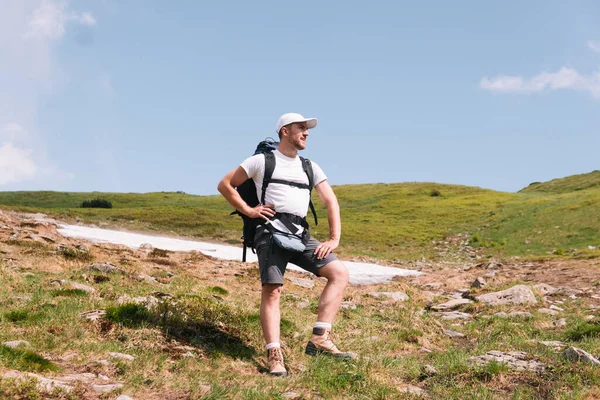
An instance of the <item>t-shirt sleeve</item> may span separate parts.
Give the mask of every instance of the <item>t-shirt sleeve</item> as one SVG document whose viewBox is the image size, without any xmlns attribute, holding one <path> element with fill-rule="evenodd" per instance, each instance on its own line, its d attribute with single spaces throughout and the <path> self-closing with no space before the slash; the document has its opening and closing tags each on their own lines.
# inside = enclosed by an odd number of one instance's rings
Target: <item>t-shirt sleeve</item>
<svg viewBox="0 0 600 400">
<path fill-rule="evenodd" d="M 327 177 L 321 168 L 318 164 L 312 161 L 311 160 L 313 170 L 314 182 L 315 186 L 324 181 L 327 180 Z"/>
<path fill-rule="evenodd" d="M 243 161 L 240 165 L 246 172 L 249 178 L 256 178 L 257 176 L 261 176 L 264 169 L 264 157 L 261 153 L 250 157 Z"/>
</svg>

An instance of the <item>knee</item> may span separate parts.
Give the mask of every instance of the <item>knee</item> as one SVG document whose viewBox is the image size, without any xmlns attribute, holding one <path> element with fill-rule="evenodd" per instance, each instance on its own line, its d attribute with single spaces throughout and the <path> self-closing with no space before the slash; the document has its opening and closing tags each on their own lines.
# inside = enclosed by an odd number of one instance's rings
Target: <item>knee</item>
<svg viewBox="0 0 600 400">
<path fill-rule="evenodd" d="M 331 269 L 328 272 L 326 278 L 330 281 L 334 282 L 334 283 L 346 286 L 349 281 L 349 272 L 346 266 L 340 261 L 336 261 L 330 265 Z"/>
<path fill-rule="evenodd" d="M 270 285 L 268 284 L 263 286 L 262 291 L 262 295 L 263 301 L 264 301 L 271 304 L 279 302 L 280 297 L 282 290 L 282 286 L 280 285 Z"/>
</svg>

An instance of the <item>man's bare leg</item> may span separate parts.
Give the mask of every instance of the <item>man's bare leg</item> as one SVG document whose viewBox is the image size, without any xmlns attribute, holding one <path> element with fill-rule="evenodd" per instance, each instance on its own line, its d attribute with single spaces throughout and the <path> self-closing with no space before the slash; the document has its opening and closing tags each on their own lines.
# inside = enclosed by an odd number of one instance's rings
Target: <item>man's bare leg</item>
<svg viewBox="0 0 600 400">
<path fill-rule="evenodd" d="M 280 296 L 282 288 L 282 285 L 276 284 L 266 284 L 262 286 L 260 313 L 260 317 L 263 334 L 267 344 L 281 341 L 280 340 Z"/>
<path fill-rule="evenodd" d="M 280 347 L 280 303 L 281 285 L 273 284 L 262 285 L 260 314 L 261 324 L 267 345 L 267 361 L 269 373 L 276 376 L 286 376 L 287 372 L 284 365 L 283 354 Z"/>
<path fill-rule="evenodd" d="M 319 275 L 329 279 L 319 299 L 319 303 L 317 323 L 313 329 L 311 338 L 308 343 L 306 348 L 305 353 L 309 355 L 316 355 L 322 353 L 342 358 L 355 358 L 358 356 L 354 353 L 340 351 L 333 342 L 331 336 L 331 325 L 338 310 L 343 297 L 343 292 L 349 281 L 349 274 L 347 269 L 341 261 L 336 260 L 319 269 Z"/>
<path fill-rule="evenodd" d="M 329 263 L 319 269 L 319 276 L 327 278 L 328 281 L 320 297 L 318 307 L 318 315 L 317 320 L 321 322 L 333 323 L 334 318 L 339 308 L 341 302 L 343 298 L 343 294 L 349 280 L 349 274 L 345 265 L 341 261 L 337 260 Z"/>
</svg>

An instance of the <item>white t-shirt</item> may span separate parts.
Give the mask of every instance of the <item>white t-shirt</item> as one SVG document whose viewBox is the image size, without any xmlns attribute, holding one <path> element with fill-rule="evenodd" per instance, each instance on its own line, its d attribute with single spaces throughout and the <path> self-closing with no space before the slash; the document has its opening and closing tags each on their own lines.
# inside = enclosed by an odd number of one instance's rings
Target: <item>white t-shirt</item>
<svg viewBox="0 0 600 400">
<path fill-rule="evenodd" d="M 308 190 L 282 184 L 270 182 L 268 186 L 265 195 L 265 204 L 271 204 L 275 206 L 276 212 L 293 214 L 302 217 L 306 217 L 310 198 Z M 308 185 L 308 178 L 302 167 L 302 163 L 299 156 L 292 158 L 285 156 L 279 150 L 274 150 L 275 160 L 275 168 L 271 179 L 279 179 Z M 245 170 L 249 178 L 254 180 L 259 201 L 261 200 L 263 179 L 265 167 L 265 158 L 263 154 L 257 154 L 243 161 L 240 166 Z M 328 178 L 316 163 L 311 161 L 313 172 L 315 186 Z"/>
</svg>

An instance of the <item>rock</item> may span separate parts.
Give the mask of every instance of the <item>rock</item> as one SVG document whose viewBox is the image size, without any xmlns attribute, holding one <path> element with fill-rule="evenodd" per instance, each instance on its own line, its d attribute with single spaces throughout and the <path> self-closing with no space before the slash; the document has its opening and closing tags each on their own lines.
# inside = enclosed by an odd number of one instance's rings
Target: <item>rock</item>
<svg viewBox="0 0 600 400">
<path fill-rule="evenodd" d="M 540 313 L 548 314 L 553 316 L 558 315 L 558 312 L 547 308 L 542 308 L 537 311 Z"/>
<path fill-rule="evenodd" d="M 553 325 L 556 327 L 562 327 L 566 326 L 567 323 L 565 318 L 562 318 L 556 321 L 553 321 Z"/>
<path fill-rule="evenodd" d="M 449 329 L 445 329 L 444 332 L 446 335 L 452 338 L 461 338 L 465 337 L 465 335 L 459 332 L 454 331 Z"/>
<path fill-rule="evenodd" d="M 422 375 L 426 377 L 430 377 L 435 375 L 439 372 L 438 371 L 434 366 L 427 364 L 422 367 Z"/>
<path fill-rule="evenodd" d="M 590 354 L 583 350 L 575 347 L 569 347 L 562 353 L 564 357 L 572 361 L 580 362 L 589 363 L 593 365 L 600 365 L 600 361 L 594 357 Z"/>
<path fill-rule="evenodd" d="M 301 301 L 296 304 L 296 307 L 299 309 L 305 309 L 309 307 L 310 306 L 310 302 L 308 301 Z"/>
<path fill-rule="evenodd" d="M 124 271 L 118 268 L 113 264 L 109 262 L 104 262 L 106 263 L 94 263 L 90 265 L 85 269 L 88 271 L 95 272 L 108 273 L 106 274 L 115 273 L 120 273 L 120 274 L 124 273 Z"/>
<path fill-rule="evenodd" d="M 453 311 L 449 312 L 438 312 L 433 315 L 440 316 L 442 320 L 446 320 L 467 319 L 471 319 L 472 315 L 462 312 Z"/>
<path fill-rule="evenodd" d="M 537 301 L 533 293 L 529 287 L 525 285 L 518 285 L 503 291 L 485 294 L 476 297 L 477 300 L 492 305 L 515 304 L 536 304 Z"/>
<path fill-rule="evenodd" d="M 10 348 L 15 348 L 23 346 L 24 347 L 29 347 L 31 346 L 29 342 L 24 340 L 16 340 L 12 341 L 4 342 L 3 345 Z"/>
<path fill-rule="evenodd" d="M 115 400 L 135 400 L 129 396 L 125 395 L 121 395 Z"/>
<path fill-rule="evenodd" d="M 151 244 L 147 243 L 144 243 L 139 246 L 140 251 L 141 250 L 150 250 L 150 251 L 154 249 L 154 248 Z"/>
<path fill-rule="evenodd" d="M 285 279 L 289 280 L 292 284 L 302 287 L 310 289 L 314 288 L 314 282 L 310 279 L 302 278 L 290 277 L 286 276 Z"/>
<path fill-rule="evenodd" d="M 408 384 L 410 385 L 402 385 L 397 388 L 401 393 L 403 393 L 424 397 L 428 397 L 427 392 L 424 390 L 418 387 Z"/>
<path fill-rule="evenodd" d="M 487 286 L 487 283 L 483 277 L 477 277 L 473 283 L 471 285 L 472 288 L 479 288 Z"/>
<path fill-rule="evenodd" d="M 565 310 L 555 305 L 551 305 L 549 308 L 549 309 L 561 312 Z"/>
<path fill-rule="evenodd" d="M 496 350 L 492 350 L 481 356 L 476 356 L 470 357 L 469 361 L 470 365 L 475 365 L 482 366 L 494 361 L 500 363 L 506 364 L 508 368 L 519 371 L 529 370 L 534 371 L 543 371 L 545 368 L 544 364 L 533 360 L 528 360 L 529 356 L 527 353 L 521 352 L 512 352 L 504 353 Z"/>
<path fill-rule="evenodd" d="M 426 283 L 428 284 L 424 284 L 423 287 L 429 289 L 433 290 L 437 290 L 441 288 L 443 286 L 442 283 Z"/>
<path fill-rule="evenodd" d="M 562 342 L 558 341 L 539 341 L 539 343 L 547 347 L 549 347 L 559 350 L 567 345 Z"/>
<path fill-rule="evenodd" d="M 291 400 L 296 400 L 301 399 L 304 397 L 300 394 L 295 392 L 289 391 L 291 392 L 286 392 L 281 394 L 281 398 Z"/>
<path fill-rule="evenodd" d="M 405 301 L 409 300 L 409 296 L 402 292 L 372 292 L 368 294 L 373 297 L 380 298 L 389 298 L 395 301 Z"/>
<path fill-rule="evenodd" d="M 92 388 L 94 392 L 99 393 L 110 393 L 121 389 L 125 386 L 122 384 L 119 383 L 115 384 L 96 384 L 92 385 Z"/>
<path fill-rule="evenodd" d="M 139 279 L 150 283 L 159 283 L 156 278 L 146 274 L 141 273 L 143 274 L 139 274 L 138 277 Z"/>
<path fill-rule="evenodd" d="M 524 312 L 514 311 L 515 312 L 510 312 L 508 316 L 510 317 L 514 317 L 527 319 L 535 317 L 532 314 L 528 312 Z"/>
<path fill-rule="evenodd" d="M 355 310 L 357 309 L 357 307 L 354 303 L 347 301 L 342 301 L 340 305 L 340 309 L 344 309 Z"/>
<path fill-rule="evenodd" d="M 31 379 L 36 380 L 38 389 L 48 392 L 52 392 L 56 388 L 60 388 L 68 393 L 72 391 L 74 387 L 62 381 L 45 378 L 39 375 L 31 373 L 25 373 L 17 371 L 7 371 L 2 377 L 2 379 L 12 379 L 18 381 L 23 381 Z"/>
<path fill-rule="evenodd" d="M 94 293 L 96 290 L 92 287 L 82 284 L 75 282 L 71 282 L 71 287 L 74 289 L 82 290 L 88 293 Z"/>
<path fill-rule="evenodd" d="M 472 301 L 468 299 L 460 298 L 462 299 L 456 299 L 434 306 L 430 307 L 434 310 L 439 310 L 437 311 L 445 310 L 449 310 L 454 309 L 460 306 L 460 305 L 472 303 Z"/>
<path fill-rule="evenodd" d="M 591 250 L 596 250 L 596 246 L 590 246 L 592 245 L 588 246 L 588 249 Z"/>
<path fill-rule="evenodd" d="M 80 318 L 82 318 L 86 319 L 90 321 L 95 321 L 99 320 L 106 314 L 106 310 L 90 310 L 92 311 L 81 312 L 79 315 Z"/>
<path fill-rule="evenodd" d="M 187 352 L 182 354 L 182 357 L 187 358 L 196 358 L 196 355 L 192 353 L 189 351 Z"/>
<path fill-rule="evenodd" d="M 15 296 L 11 297 L 11 300 L 16 301 L 28 302 L 31 301 L 32 297 L 30 296 Z"/>
<path fill-rule="evenodd" d="M 135 357 L 130 355 L 116 352 L 110 352 L 109 355 L 112 358 L 120 359 L 125 360 L 131 361 L 135 360 Z"/>
<path fill-rule="evenodd" d="M 544 283 L 540 283 L 533 286 L 532 285 L 532 290 L 536 293 L 542 296 L 555 294 L 560 290 L 549 285 Z"/>
</svg>

